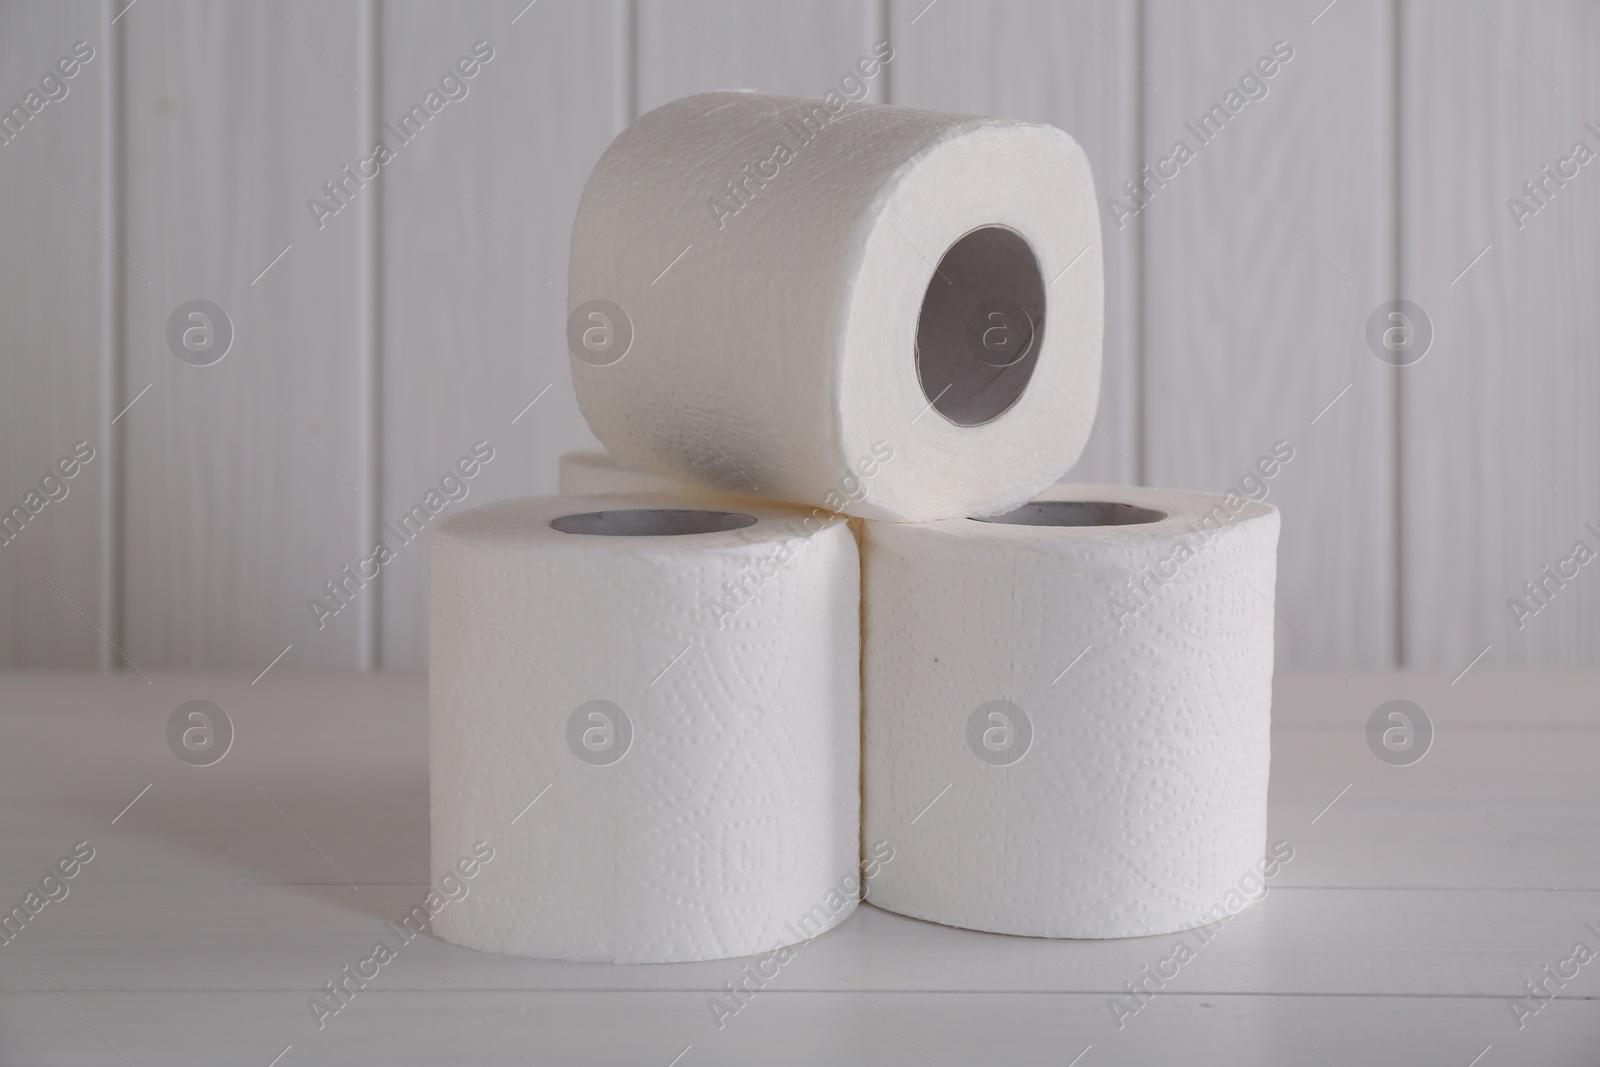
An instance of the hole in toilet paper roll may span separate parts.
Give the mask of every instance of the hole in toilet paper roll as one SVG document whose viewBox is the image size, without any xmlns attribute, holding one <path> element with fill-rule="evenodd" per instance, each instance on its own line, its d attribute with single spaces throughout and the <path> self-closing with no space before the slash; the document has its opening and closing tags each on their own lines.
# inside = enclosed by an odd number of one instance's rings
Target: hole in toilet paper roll
<svg viewBox="0 0 1600 1067">
<path fill-rule="evenodd" d="M 1027 389 L 1042 347 L 1046 306 L 1045 284 L 1035 254 L 1025 239 L 1015 231 L 998 225 L 970 231 L 947 249 L 926 290 L 918 324 L 915 358 L 919 382 L 930 405 L 952 424 L 970 427 L 990 422 L 1011 408 Z"/>
<path fill-rule="evenodd" d="M 1168 517 L 1166 512 L 1123 503 L 1095 501 L 1039 501 L 1027 504 L 1003 514 L 975 519 L 980 522 L 1035 526 L 1078 527 L 1132 525 L 1158 522 Z"/>
<path fill-rule="evenodd" d="M 570 534 L 638 537 L 683 535 L 731 531 L 751 526 L 758 520 L 749 514 L 702 510 L 664 509 L 621 509 L 564 515 L 550 521 L 549 525 L 557 531 Z"/>
</svg>

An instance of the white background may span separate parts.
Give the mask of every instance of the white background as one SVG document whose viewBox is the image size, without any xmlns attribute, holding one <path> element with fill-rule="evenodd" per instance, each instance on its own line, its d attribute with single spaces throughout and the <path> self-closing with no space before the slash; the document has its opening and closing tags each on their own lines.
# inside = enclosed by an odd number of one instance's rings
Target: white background
<svg viewBox="0 0 1600 1067">
<path fill-rule="evenodd" d="M 1600 6 L 1590 3 L 1324 1 L 1229 3 L 708 2 L 364 3 L 90 1 L 0 5 L 0 105 L 9 110 L 81 39 L 96 55 L 0 154 L 0 509 L 8 509 L 81 440 L 96 457 L 0 554 L 0 667 L 262 668 L 288 646 L 285 667 L 420 667 L 425 656 L 424 548 L 416 542 L 320 631 L 306 604 L 480 439 L 496 449 L 465 504 L 554 489 L 556 456 L 592 444 L 572 397 L 564 341 L 564 269 L 575 202 L 595 158 L 630 117 L 685 93 L 724 86 L 820 97 L 881 39 L 896 50 L 871 100 L 1056 123 L 1082 141 L 1094 165 L 1106 233 L 1107 333 L 1098 432 L 1071 479 L 1225 490 L 1281 439 L 1296 450 L 1267 497 L 1281 508 L 1279 662 L 1290 666 L 1463 668 L 1485 649 L 1481 664 L 1600 663 L 1600 563 L 1587 566 L 1519 631 L 1506 602 L 1600 518 L 1600 162 L 1585 166 L 1519 229 L 1505 202 L 1600 124 Z M 387 167 L 319 230 L 306 203 L 481 39 L 495 57 Z M 1122 228 L 1107 200 L 1162 155 L 1279 40 L 1295 57 Z M 1395 295 L 1422 305 L 1437 335 L 1424 361 L 1399 371 L 1380 363 L 1364 340 L 1368 315 Z M 165 343 L 168 315 L 196 297 L 220 304 L 236 330 L 227 358 L 205 369 L 180 363 Z"/>
</svg>

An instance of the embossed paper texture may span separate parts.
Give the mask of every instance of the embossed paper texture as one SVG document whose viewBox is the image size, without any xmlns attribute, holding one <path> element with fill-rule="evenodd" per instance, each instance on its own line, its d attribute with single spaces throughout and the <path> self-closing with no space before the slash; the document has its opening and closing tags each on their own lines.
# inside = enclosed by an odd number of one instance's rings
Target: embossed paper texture
<svg viewBox="0 0 1600 1067">
<path fill-rule="evenodd" d="M 1020 526 L 959 520 L 921 525 L 864 524 L 864 592 L 872 607 L 864 615 L 864 837 L 894 843 L 897 857 L 872 884 L 871 902 L 908 915 L 981 930 L 1055 937 L 1121 937 L 1198 927 L 1259 894 L 1266 825 L 1277 510 L 1206 494 L 1101 486 L 1058 486 L 1042 498 L 1117 501 L 1160 510 L 1169 517 L 1149 524 L 1095 527 Z"/>
<path fill-rule="evenodd" d="M 859 644 L 856 543 L 844 520 L 776 506 L 750 508 L 756 524 L 727 532 L 648 537 L 570 535 L 549 528 L 549 520 L 571 512 L 661 506 L 649 497 L 513 499 L 442 522 L 430 545 L 430 770 L 434 867 L 445 869 L 480 839 L 498 849 L 465 898 L 433 918 L 439 937 L 470 947 L 545 958 L 631 962 L 689 961 L 747 955 L 804 939 L 841 921 L 854 903 L 834 909 L 827 897 L 859 866 Z"/>
<path fill-rule="evenodd" d="M 680 98 L 642 117 L 614 140 L 589 177 L 574 223 L 569 268 L 569 348 L 577 397 L 591 431 L 622 464 L 704 486 L 825 507 L 854 515 L 908 521 L 986 513 L 1022 503 L 1066 473 L 1082 452 L 1098 402 L 1103 318 L 1101 236 L 1088 159 L 1073 138 L 1052 126 L 853 103 L 831 117 L 816 102 L 737 91 Z M 1016 358 L 968 359 L 968 333 L 984 328 L 985 301 L 1014 290 L 1029 308 L 1007 308 L 1031 342 Z M 791 149 L 780 162 L 764 165 L 786 137 Z M 982 283 L 1005 271 L 1018 275 L 999 288 Z"/>
</svg>

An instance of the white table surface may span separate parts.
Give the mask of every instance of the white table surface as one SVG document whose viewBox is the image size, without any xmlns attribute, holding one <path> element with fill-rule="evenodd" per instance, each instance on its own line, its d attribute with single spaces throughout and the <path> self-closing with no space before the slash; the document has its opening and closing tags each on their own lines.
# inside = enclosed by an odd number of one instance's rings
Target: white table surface
<svg viewBox="0 0 1600 1067">
<path fill-rule="evenodd" d="M 1048 941 L 963 932 L 862 907 L 838 929 L 812 942 L 720 1030 L 706 1003 L 740 972 L 740 961 L 635 967 L 530 961 L 479 953 L 418 937 L 319 1032 L 306 998 L 387 935 L 385 924 L 421 901 L 428 878 L 425 679 L 417 675 L 298 674 L 280 668 L 253 685 L 244 675 L 0 674 L 0 907 L 9 910 L 77 841 L 90 841 L 96 857 L 0 953 L 0 1063 L 7 1064 L 304 1064 L 855 1064 L 1138 1064 L 1411 1065 L 1600 1064 L 1600 959 L 1587 965 L 1519 1031 L 1508 1000 L 1583 941 L 1599 952 L 1600 831 L 1600 672 L 1425 674 L 1279 675 L 1274 718 L 1271 833 L 1296 849 L 1263 902 L 1222 925 L 1173 980 L 1120 1028 L 1107 1004 L 1183 935 L 1100 942 Z M 1412 767 L 1389 767 L 1367 749 L 1364 726 L 1373 709 L 1394 696 L 1415 700 L 1434 720 L 1433 750 Z M 168 750 L 164 727 L 175 706 L 198 697 L 222 705 L 237 729 L 232 751 L 212 767 L 188 767 Z"/>
</svg>

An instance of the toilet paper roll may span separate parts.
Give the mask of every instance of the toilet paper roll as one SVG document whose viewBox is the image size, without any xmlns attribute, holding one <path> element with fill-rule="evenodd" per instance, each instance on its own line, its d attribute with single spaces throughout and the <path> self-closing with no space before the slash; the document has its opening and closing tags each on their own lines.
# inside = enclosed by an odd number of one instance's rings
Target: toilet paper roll
<svg viewBox="0 0 1600 1067">
<path fill-rule="evenodd" d="M 892 107 L 716 91 L 680 99 L 645 115 L 615 139 L 588 179 L 574 223 L 570 260 L 568 340 L 578 400 L 593 432 L 623 464 L 709 487 L 811 504 L 864 517 L 910 521 L 988 513 L 1025 502 L 1069 470 L 1084 448 L 1098 401 L 1103 313 L 1101 237 L 1089 161 L 1073 138 L 1053 127 Z"/>
<path fill-rule="evenodd" d="M 465 894 L 432 916 L 434 933 L 453 944 L 524 956 L 588 961 L 669 962 L 743 956 L 809 938 L 843 920 L 859 897 L 859 646 L 856 543 L 844 519 L 762 504 L 739 512 L 663 508 L 658 496 L 524 497 L 453 514 L 430 530 L 430 767 L 432 850 L 435 870 L 451 870 L 482 841 L 495 857 L 477 868 Z"/>
<path fill-rule="evenodd" d="M 561 454 L 558 465 L 558 490 L 561 495 L 583 495 L 627 493 L 666 493 L 680 496 L 699 493 L 699 488 L 662 475 L 625 468 L 610 454 L 601 450 L 580 450 Z"/>
<path fill-rule="evenodd" d="M 893 912 L 977 930 L 1050 937 L 1103 938 L 1167 933 L 1215 922 L 1259 898 L 1278 863 L 1264 859 L 1278 514 L 1271 506 L 1228 495 L 1082 485 L 1057 487 L 1006 516 L 915 525 L 864 523 L 864 592 L 872 609 L 864 615 L 864 836 L 891 844 L 897 858 L 873 879 L 870 901 Z"/>
</svg>

